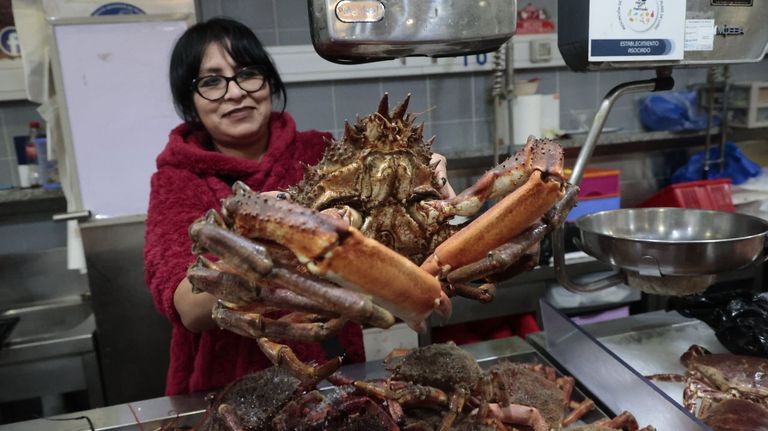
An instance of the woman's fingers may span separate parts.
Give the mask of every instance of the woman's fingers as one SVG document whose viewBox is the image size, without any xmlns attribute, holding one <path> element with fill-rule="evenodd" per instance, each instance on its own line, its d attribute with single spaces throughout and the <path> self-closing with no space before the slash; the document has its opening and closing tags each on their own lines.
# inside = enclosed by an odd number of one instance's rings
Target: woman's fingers
<svg viewBox="0 0 768 431">
<path fill-rule="evenodd" d="M 437 181 L 441 186 L 438 190 L 445 199 L 456 197 L 456 194 L 449 182 L 447 178 L 447 159 L 442 155 L 434 152 L 431 157 L 430 164 L 436 167 L 435 168 L 434 174 Z"/>
</svg>

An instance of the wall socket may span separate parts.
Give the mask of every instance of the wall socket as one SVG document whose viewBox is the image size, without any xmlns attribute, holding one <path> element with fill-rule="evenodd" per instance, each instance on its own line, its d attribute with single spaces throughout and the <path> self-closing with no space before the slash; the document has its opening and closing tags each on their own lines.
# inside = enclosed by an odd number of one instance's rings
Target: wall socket
<svg viewBox="0 0 768 431">
<path fill-rule="evenodd" d="M 533 39 L 530 43 L 530 61 L 533 63 L 549 62 L 553 57 L 553 46 L 551 40 L 539 39 Z"/>
</svg>

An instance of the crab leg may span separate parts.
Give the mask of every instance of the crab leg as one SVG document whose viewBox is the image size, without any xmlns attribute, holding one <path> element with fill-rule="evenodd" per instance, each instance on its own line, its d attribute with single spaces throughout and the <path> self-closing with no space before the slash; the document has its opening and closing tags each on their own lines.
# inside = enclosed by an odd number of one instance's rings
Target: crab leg
<svg viewBox="0 0 768 431">
<path fill-rule="evenodd" d="M 221 300 L 214 305 L 212 312 L 212 317 L 220 326 L 238 334 L 251 338 L 268 337 L 280 339 L 289 339 L 303 341 L 315 341 L 325 339 L 337 332 L 348 320 L 336 318 L 325 321 L 315 318 L 310 314 L 303 314 L 303 318 L 299 318 L 293 313 L 277 319 L 272 319 L 252 311 L 243 311 L 227 307 Z"/>
<path fill-rule="evenodd" d="M 229 214 L 238 214 L 231 222 L 241 235 L 251 238 L 261 238 L 281 244 L 290 249 L 311 272 L 328 279 L 346 288 L 371 295 L 374 301 L 405 321 L 412 329 L 421 330 L 425 328 L 424 320 L 435 310 L 446 316 L 450 315 L 450 302 L 443 292 L 438 280 L 421 270 L 406 258 L 375 241 L 364 236 L 356 229 L 337 219 L 286 201 L 276 199 L 269 196 L 249 193 L 235 186 L 236 197 L 227 201 L 223 209 L 223 215 L 226 220 Z"/>
<path fill-rule="evenodd" d="M 562 184 L 558 181 L 545 179 L 540 171 L 534 171 L 526 183 L 506 197 L 439 246 L 434 252 L 422 265 L 422 269 L 432 274 L 446 274 L 452 270 L 480 260 L 488 251 L 497 248 L 523 232 L 551 208 L 562 196 Z"/>
<path fill-rule="evenodd" d="M 514 155 L 493 169 L 487 172 L 473 185 L 450 200 L 425 202 L 426 208 L 432 209 L 425 212 L 428 218 L 439 220 L 455 215 L 468 216 L 474 216 L 486 201 L 500 199 L 524 185 L 535 171 L 548 174 L 561 175 L 563 166 L 563 156 L 559 148 L 553 141 L 544 139 L 538 140 L 533 136 L 529 136 L 526 145 Z"/>
<path fill-rule="evenodd" d="M 377 327 L 387 328 L 394 324 L 394 317 L 383 308 L 374 304 L 368 296 L 336 287 L 329 283 L 303 277 L 286 269 L 274 266 L 266 253 L 266 249 L 211 222 L 214 218 L 209 215 L 191 226 L 190 235 L 200 252 L 205 250 L 215 253 L 224 259 L 229 266 L 238 267 L 246 266 L 254 276 L 254 284 L 265 279 L 268 286 L 286 289 L 307 298 L 322 309 L 337 315 L 344 315 L 360 323 L 367 323 Z M 197 289 L 206 290 L 205 282 L 211 278 L 203 275 L 193 265 L 191 282 L 199 282 Z"/>
<path fill-rule="evenodd" d="M 568 185 L 564 196 L 545 214 L 543 223 L 534 223 L 511 241 L 489 252 L 481 259 L 456 269 L 448 273 L 446 278 L 449 283 L 462 283 L 483 278 L 506 270 L 517 261 L 533 246 L 537 244 L 556 227 L 562 224 L 570 211 L 576 203 L 579 187 Z"/>
<path fill-rule="evenodd" d="M 218 409 L 218 413 L 224 420 L 229 429 L 233 431 L 245 431 L 246 429 L 242 424 L 235 409 L 230 405 L 226 404 L 222 404 Z"/>
<path fill-rule="evenodd" d="M 654 374 L 645 376 L 647 379 L 652 380 L 667 382 L 685 382 L 687 378 L 683 375 L 677 374 Z"/>
<path fill-rule="evenodd" d="M 582 402 L 577 404 L 569 414 L 562 422 L 562 426 L 567 426 L 578 420 L 594 408 L 594 402 L 590 399 L 586 399 Z"/>
<path fill-rule="evenodd" d="M 597 421 L 596 423 L 610 428 L 619 429 L 627 429 L 630 431 L 638 431 L 639 425 L 637 421 L 633 415 L 626 410 L 619 415 L 610 420 L 605 420 Z"/>
<path fill-rule="evenodd" d="M 538 409 L 528 406 L 517 404 L 510 404 L 504 407 L 492 402 L 489 406 L 492 413 L 499 418 L 502 422 L 519 425 L 525 425 L 530 427 L 535 431 L 548 431 L 549 427 Z"/>
<path fill-rule="evenodd" d="M 449 412 L 444 417 L 437 431 L 446 431 L 450 430 L 459 413 L 461 412 L 468 397 L 467 391 L 461 388 L 451 395 L 449 405 Z"/>
<path fill-rule="evenodd" d="M 556 382 L 558 386 L 563 392 L 565 404 L 568 405 L 571 401 L 572 392 L 575 384 L 575 378 L 568 376 L 556 378 Z"/>
<path fill-rule="evenodd" d="M 339 357 L 334 358 L 318 366 L 310 366 L 301 361 L 288 346 L 270 341 L 269 339 L 263 337 L 258 339 L 258 344 L 263 353 L 269 358 L 272 363 L 278 366 L 284 365 L 292 375 L 301 381 L 307 387 L 312 387 L 335 372 L 342 363 L 342 359 Z"/>
<path fill-rule="evenodd" d="M 329 310 L 317 302 L 288 290 L 277 288 L 278 284 L 273 282 L 267 277 L 260 279 L 260 286 L 255 285 L 236 273 L 230 272 L 219 262 L 213 262 L 199 255 L 197 262 L 188 270 L 187 275 L 191 282 L 195 293 L 202 292 L 207 292 L 228 303 L 235 304 L 243 304 L 256 303 L 284 309 L 288 308 L 298 311 L 320 314 L 328 314 Z"/>
<path fill-rule="evenodd" d="M 454 296 L 459 296 L 476 300 L 483 303 L 488 303 L 494 299 L 496 289 L 495 284 L 487 283 L 477 287 L 470 286 L 462 283 L 450 283 L 443 287 L 449 297 Z"/>
<path fill-rule="evenodd" d="M 443 391 L 433 387 L 418 385 L 399 384 L 402 382 L 392 382 L 390 387 L 383 385 L 366 381 L 354 381 L 354 386 L 368 395 L 374 396 L 386 400 L 393 400 L 401 405 L 408 406 L 449 406 L 451 402 L 451 398 Z"/>
</svg>

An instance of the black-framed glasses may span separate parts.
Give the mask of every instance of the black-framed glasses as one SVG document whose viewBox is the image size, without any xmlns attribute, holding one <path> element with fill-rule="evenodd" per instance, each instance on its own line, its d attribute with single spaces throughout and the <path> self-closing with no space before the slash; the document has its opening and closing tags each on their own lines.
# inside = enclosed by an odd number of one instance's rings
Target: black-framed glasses
<svg viewBox="0 0 768 431">
<path fill-rule="evenodd" d="M 228 77 L 220 75 L 208 75 L 197 78 L 193 80 L 192 85 L 193 89 L 203 98 L 210 101 L 216 101 L 224 97 L 228 90 L 230 81 L 234 81 L 242 90 L 248 93 L 252 93 L 261 90 L 264 86 L 266 81 L 261 73 L 257 68 L 251 67 L 247 67 L 238 71 L 234 76 Z"/>
</svg>

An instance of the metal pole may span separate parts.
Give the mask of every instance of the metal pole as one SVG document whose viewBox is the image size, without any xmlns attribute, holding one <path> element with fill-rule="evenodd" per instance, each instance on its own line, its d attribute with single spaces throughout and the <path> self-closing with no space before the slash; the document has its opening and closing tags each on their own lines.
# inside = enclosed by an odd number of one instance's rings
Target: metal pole
<svg viewBox="0 0 768 431">
<path fill-rule="evenodd" d="M 705 141 L 705 145 L 704 162 L 703 166 L 704 170 L 703 175 L 704 180 L 708 178 L 710 164 L 711 132 L 712 123 L 714 112 L 714 94 L 716 89 L 715 80 L 715 76 L 716 70 L 714 66 L 708 68 L 707 77 L 707 121 Z"/>
<path fill-rule="evenodd" d="M 647 80 L 627 82 L 618 85 L 609 91 L 604 98 L 596 114 L 586 139 L 582 146 L 574 166 L 569 182 L 574 185 L 578 185 L 584 173 L 587 164 L 590 159 L 611 109 L 618 98 L 625 94 L 653 91 L 665 91 L 671 89 L 674 85 L 670 69 L 657 69 L 657 78 Z M 579 292 L 590 292 L 611 287 L 623 281 L 625 277 L 620 273 L 613 274 L 585 285 L 572 281 L 565 270 L 564 245 L 564 232 L 562 226 L 552 233 L 554 265 L 557 278 L 561 285 L 570 291 Z"/>
<path fill-rule="evenodd" d="M 509 98 L 511 96 L 507 90 L 507 74 L 513 73 L 509 64 L 507 53 L 507 47 L 512 44 L 506 42 L 494 53 L 493 62 L 493 82 L 491 90 L 491 94 L 493 98 L 495 123 L 495 135 L 493 139 L 493 166 L 500 164 L 500 147 L 509 145 L 513 140 Z M 506 147 L 503 151 L 507 151 Z"/>
<path fill-rule="evenodd" d="M 719 164 L 720 174 L 724 170 L 725 164 L 725 146 L 727 137 L 728 119 L 728 104 L 730 88 L 730 68 L 728 64 L 723 67 L 723 84 L 721 124 L 720 133 L 721 131 L 721 137 L 719 157 L 717 161 Z"/>
<path fill-rule="evenodd" d="M 575 163 L 569 182 L 575 185 L 579 184 L 587 164 L 590 159 L 611 109 L 618 98 L 625 94 L 655 91 L 665 91 L 670 89 L 674 86 L 674 82 L 668 69 L 657 69 L 657 78 L 647 80 L 626 82 L 618 85 L 609 91 L 604 98 L 595 116 L 591 127 Z"/>
</svg>

